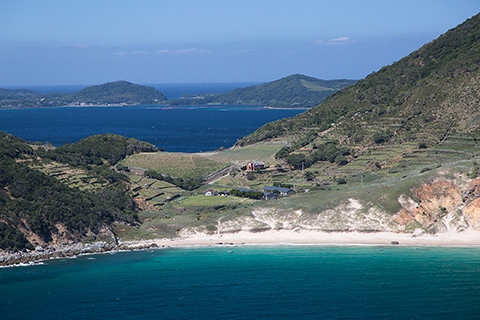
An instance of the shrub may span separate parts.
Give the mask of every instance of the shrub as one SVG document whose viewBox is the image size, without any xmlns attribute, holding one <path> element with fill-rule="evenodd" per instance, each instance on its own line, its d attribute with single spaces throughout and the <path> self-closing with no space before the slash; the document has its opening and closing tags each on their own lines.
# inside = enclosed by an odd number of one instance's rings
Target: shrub
<svg viewBox="0 0 480 320">
<path fill-rule="evenodd" d="M 287 147 L 283 147 L 275 154 L 275 158 L 278 159 L 280 159 L 285 158 L 289 156 L 289 148 Z"/>
</svg>

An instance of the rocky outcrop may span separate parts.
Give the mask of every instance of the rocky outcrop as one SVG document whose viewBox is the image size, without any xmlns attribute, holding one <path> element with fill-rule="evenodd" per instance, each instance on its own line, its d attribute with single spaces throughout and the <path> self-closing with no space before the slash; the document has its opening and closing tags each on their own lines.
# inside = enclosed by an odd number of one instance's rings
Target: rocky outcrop
<svg viewBox="0 0 480 320">
<path fill-rule="evenodd" d="M 29 265 L 43 260 L 61 258 L 74 257 L 79 255 L 103 253 L 113 251 L 138 250 L 154 248 L 158 247 L 157 243 L 145 241 L 135 241 L 118 243 L 117 241 L 106 242 L 104 241 L 98 241 L 93 243 L 75 243 L 55 245 L 39 245 L 33 250 L 18 251 L 14 252 L 6 251 L 0 249 L 0 266 Z"/>
<path fill-rule="evenodd" d="M 34 250 L 30 250 L 11 252 L 0 250 L 0 265 L 4 266 L 30 263 L 37 261 L 53 258 L 62 258 L 75 256 L 81 254 L 90 254 L 110 251 L 116 248 L 116 244 L 100 241 L 90 244 L 77 243 L 62 245 L 47 245 L 37 246 Z"/>
<path fill-rule="evenodd" d="M 465 184 L 465 179 L 450 181 L 435 181 L 431 183 L 422 185 L 413 192 L 415 200 L 403 194 L 398 200 L 402 207 L 395 220 L 400 224 L 406 226 L 410 225 L 429 232 L 434 233 L 450 231 L 461 232 L 471 227 L 476 230 L 480 230 L 480 198 L 478 198 L 480 192 L 476 190 L 480 184 L 480 180 L 476 180 L 468 184 Z"/>
</svg>

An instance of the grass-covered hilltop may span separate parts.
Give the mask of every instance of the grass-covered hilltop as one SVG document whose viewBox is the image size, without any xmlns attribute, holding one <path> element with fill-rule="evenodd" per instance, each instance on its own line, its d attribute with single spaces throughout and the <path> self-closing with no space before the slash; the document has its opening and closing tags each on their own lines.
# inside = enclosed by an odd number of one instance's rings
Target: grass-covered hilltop
<svg viewBox="0 0 480 320">
<path fill-rule="evenodd" d="M 6 250 L 30 250 L 36 247 L 63 243 L 149 239 L 204 234 L 224 234 L 242 231 L 295 230 L 378 232 L 384 231 L 417 235 L 480 229 L 480 16 L 477 15 L 402 59 L 331 95 L 321 104 L 295 117 L 266 124 L 228 150 L 194 154 L 164 152 L 147 143 L 114 135 L 99 135 L 57 148 L 47 145 L 28 143 L 8 134 L 0 134 L 0 248 Z M 309 88 L 319 88 L 310 83 Z M 18 94 L 34 94 L 26 91 Z"/>
<path fill-rule="evenodd" d="M 187 103 L 192 104 L 215 104 L 238 105 L 260 105 L 275 108 L 312 108 L 320 103 L 331 94 L 347 86 L 354 84 L 357 80 L 348 80 L 344 79 L 338 80 L 322 80 L 302 75 L 296 74 L 278 80 L 258 85 L 242 88 L 232 90 L 226 93 L 212 94 L 185 95 L 182 100 L 169 101 L 170 105 Z"/>
</svg>

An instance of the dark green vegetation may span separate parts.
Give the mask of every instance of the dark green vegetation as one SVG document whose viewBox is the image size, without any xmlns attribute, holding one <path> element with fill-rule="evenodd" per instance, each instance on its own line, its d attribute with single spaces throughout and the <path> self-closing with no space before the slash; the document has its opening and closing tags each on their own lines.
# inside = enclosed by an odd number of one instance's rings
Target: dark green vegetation
<svg viewBox="0 0 480 320">
<path fill-rule="evenodd" d="M 159 104 L 167 100 L 166 96 L 161 92 L 151 87 L 144 86 L 124 81 L 115 81 L 96 86 L 87 87 L 73 94 L 63 94 L 57 93 L 41 94 L 32 90 L 20 89 L 15 90 L 5 89 L 0 89 L 0 108 L 21 108 L 44 107 L 71 105 L 107 105 L 112 104 L 116 105 Z"/>
<path fill-rule="evenodd" d="M 315 106 L 322 102 L 327 96 L 347 86 L 354 84 L 356 80 L 320 80 L 315 78 L 296 74 L 274 81 L 259 85 L 243 88 L 235 89 L 226 93 L 211 95 L 200 94 L 194 99 L 189 99 L 169 101 L 169 104 L 174 104 L 179 105 L 187 103 L 196 105 L 201 104 L 251 105 L 262 105 L 277 108 L 310 108 Z"/>
<path fill-rule="evenodd" d="M 132 138 L 127 138 L 113 134 L 101 134 L 88 137 L 75 144 L 66 144 L 53 150 L 45 151 L 41 151 L 44 149 L 40 149 L 36 152 L 43 158 L 48 158 L 55 161 L 69 164 L 74 166 L 105 165 L 114 165 L 127 156 L 143 152 L 155 152 L 159 150 L 152 144 Z"/>
<path fill-rule="evenodd" d="M 56 239 L 63 242 L 84 240 L 88 237 L 98 238 L 111 228 L 112 222 L 120 222 L 130 224 L 137 222 L 136 204 L 126 190 L 128 178 L 123 174 L 111 170 L 109 166 L 129 154 L 141 151 L 156 151 L 155 147 L 147 143 L 114 135 L 105 135 L 93 136 L 71 145 L 64 146 L 55 150 L 46 151 L 41 147 L 35 150 L 22 140 L 9 134 L 0 133 L 0 248 L 13 250 L 32 249 L 34 245 L 52 242 Z M 83 168 L 90 178 L 95 178 L 96 182 L 103 180 L 102 187 L 81 190 L 77 187 L 70 187 L 67 182 L 57 179 L 54 174 L 48 175 L 39 170 L 53 160 L 59 161 Z"/>
</svg>

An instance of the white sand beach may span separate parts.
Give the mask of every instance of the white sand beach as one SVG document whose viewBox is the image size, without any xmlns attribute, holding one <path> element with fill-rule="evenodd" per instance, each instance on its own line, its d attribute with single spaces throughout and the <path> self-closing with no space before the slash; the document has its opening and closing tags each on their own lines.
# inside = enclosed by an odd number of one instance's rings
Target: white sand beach
<svg viewBox="0 0 480 320">
<path fill-rule="evenodd" d="M 333 232 L 311 231 L 302 230 L 298 231 L 290 230 L 280 230 L 276 231 L 268 231 L 255 233 L 247 232 L 242 232 L 227 234 L 215 234 L 211 235 L 201 233 L 186 237 L 182 237 L 171 239 L 162 239 L 139 241 L 124 244 L 131 248 L 140 247 L 144 247 L 149 244 L 154 244 L 167 247 L 198 246 L 233 245 L 392 245 L 392 242 L 399 245 L 416 246 L 480 246 L 480 231 L 468 230 L 461 233 L 444 233 L 432 235 L 428 234 L 417 235 L 402 233 L 380 232 L 363 233 L 361 232 Z"/>
</svg>

